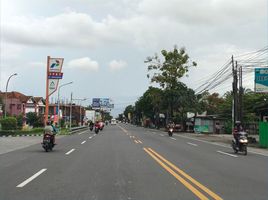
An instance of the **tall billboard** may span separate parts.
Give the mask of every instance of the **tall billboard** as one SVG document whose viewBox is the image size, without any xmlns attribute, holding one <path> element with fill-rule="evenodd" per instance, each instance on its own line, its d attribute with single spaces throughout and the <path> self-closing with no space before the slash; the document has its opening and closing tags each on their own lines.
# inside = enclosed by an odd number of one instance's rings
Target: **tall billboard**
<svg viewBox="0 0 268 200">
<path fill-rule="evenodd" d="M 93 98 L 92 101 L 92 108 L 95 109 L 101 109 L 106 110 L 110 109 L 114 107 L 114 104 L 111 103 L 111 99 L 107 98 Z"/>
<path fill-rule="evenodd" d="M 92 108 L 95 109 L 99 109 L 100 107 L 100 98 L 93 98 L 92 101 Z"/>
<path fill-rule="evenodd" d="M 268 93 L 268 68 L 256 68 L 255 71 L 255 92 L 260 93 Z"/>
</svg>

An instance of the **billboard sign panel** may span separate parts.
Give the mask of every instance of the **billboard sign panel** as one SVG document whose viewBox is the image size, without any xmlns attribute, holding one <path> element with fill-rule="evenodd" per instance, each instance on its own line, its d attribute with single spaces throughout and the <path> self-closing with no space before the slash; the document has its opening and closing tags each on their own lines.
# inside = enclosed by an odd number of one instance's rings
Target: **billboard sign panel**
<svg viewBox="0 0 268 200">
<path fill-rule="evenodd" d="M 108 108 L 110 103 L 110 102 L 109 98 L 101 98 L 100 101 L 100 107 L 103 108 Z"/>
<path fill-rule="evenodd" d="M 92 101 L 92 108 L 96 109 L 99 108 L 100 108 L 100 98 L 93 98 Z"/>
<path fill-rule="evenodd" d="M 268 93 L 268 68 L 256 68 L 255 71 L 255 92 L 260 93 Z"/>
<path fill-rule="evenodd" d="M 48 63 L 48 72 L 47 76 L 48 82 L 48 96 L 49 96 L 54 93 L 57 89 L 58 87 L 59 81 L 62 77 L 63 73 L 61 73 L 63 62 L 64 59 L 62 58 L 50 58 L 49 56 Z"/>
<path fill-rule="evenodd" d="M 112 102 L 111 99 L 107 98 L 93 98 L 92 101 L 92 107 L 93 109 L 97 109 L 108 110 L 114 108 L 114 104 L 110 103 Z"/>
</svg>

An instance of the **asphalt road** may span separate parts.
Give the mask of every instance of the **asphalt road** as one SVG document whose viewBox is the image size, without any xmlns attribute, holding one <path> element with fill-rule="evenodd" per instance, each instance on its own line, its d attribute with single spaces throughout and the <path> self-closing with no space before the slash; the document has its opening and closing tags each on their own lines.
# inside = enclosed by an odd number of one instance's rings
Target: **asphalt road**
<svg viewBox="0 0 268 200">
<path fill-rule="evenodd" d="M 93 132 L 87 131 L 58 139 L 54 151 L 45 153 L 40 144 L 34 145 L 0 155 L 0 200 L 48 200 L 53 199 L 62 200 L 130 200 L 135 199 L 139 200 L 188 199 L 218 199 L 268 200 L 268 157 L 252 153 L 247 155 L 233 154 L 232 149 L 198 141 L 176 135 L 171 138 L 166 133 L 123 124 L 113 126 L 108 126 L 96 136 Z"/>
</svg>

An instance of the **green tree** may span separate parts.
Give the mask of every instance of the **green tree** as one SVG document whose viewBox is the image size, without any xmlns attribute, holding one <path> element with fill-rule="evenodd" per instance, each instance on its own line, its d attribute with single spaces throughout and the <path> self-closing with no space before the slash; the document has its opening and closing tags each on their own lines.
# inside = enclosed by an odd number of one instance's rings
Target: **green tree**
<svg viewBox="0 0 268 200">
<path fill-rule="evenodd" d="M 126 118 L 128 119 L 128 118 L 129 112 L 131 116 L 133 116 L 134 110 L 134 106 L 130 105 L 128 105 L 125 109 L 123 113 Z"/>
<path fill-rule="evenodd" d="M 16 117 L 17 121 L 17 126 L 20 130 L 22 128 L 23 124 L 23 115 L 21 114 Z"/>
<path fill-rule="evenodd" d="M 110 114 L 110 112 L 104 112 L 103 115 L 104 121 L 109 121 L 113 118 Z"/>
<path fill-rule="evenodd" d="M 224 103 L 224 99 L 217 93 L 213 93 L 211 94 L 207 91 L 203 93 L 199 99 L 199 104 L 200 108 L 199 110 L 203 112 L 203 111 L 207 111 L 207 115 L 220 114 L 220 105 Z"/>
<path fill-rule="evenodd" d="M 153 82 L 157 83 L 170 94 L 167 99 L 169 110 L 171 117 L 173 116 L 174 104 L 175 99 L 173 94 L 177 88 L 178 84 L 180 83 L 180 79 L 184 76 L 188 76 L 187 74 L 190 67 L 198 65 L 194 62 L 190 62 L 190 58 L 186 52 L 185 48 L 178 49 L 176 45 L 172 51 L 162 50 L 161 53 L 164 59 L 163 63 L 156 53 L 155 56 L 149 57 L 148 56 L 144 63 L 148 63 L 148 72 L 147 77 Z"/>
<path fill-rule="evenodd" d="M 26 120 L 27 124 L 29 124 L 31 126 L 35 127 L 39 127 L 43 126 L 42 120 L 43 122 L 42 116 L 37 116 L 37 114 L 33 112 L 30 112 L 26 114 Z"/>
</svg>

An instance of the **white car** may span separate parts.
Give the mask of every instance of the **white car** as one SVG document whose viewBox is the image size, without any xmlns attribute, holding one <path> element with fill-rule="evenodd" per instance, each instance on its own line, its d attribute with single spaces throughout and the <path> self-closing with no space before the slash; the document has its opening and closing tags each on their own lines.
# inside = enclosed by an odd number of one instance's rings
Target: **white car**
<svg viewBox="0 0 268 200">
<path fill-rule="evenodd" d="M 117 123 L 116 124 L 116 119 L 112 119 L 111 121 L 111 125 L 116 125 Z"/>
</svg>

